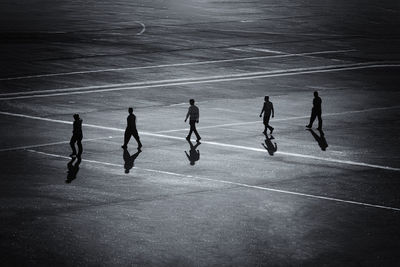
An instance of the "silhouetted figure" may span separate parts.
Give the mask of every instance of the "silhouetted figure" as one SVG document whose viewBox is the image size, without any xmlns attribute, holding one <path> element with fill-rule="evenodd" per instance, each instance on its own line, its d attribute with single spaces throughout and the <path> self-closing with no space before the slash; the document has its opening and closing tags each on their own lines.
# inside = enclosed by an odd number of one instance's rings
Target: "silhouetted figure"
<svg viewBox="0 0 400 267">
<path fill-rule="evenodd" d="M 264 114 L 263 121 L 265 128 L 263 132 L 266 136 L 267 132 L 267 128 L 268 130 L 269 128 L 270 132 L 271 135 L 274 129 L 273 127 L 269 125 L 269 121 L 272 114 L 272 118 L 274 118 L 274 112 L 273 103 L 269 101 L 269 96 L 265 96 L 264 100 L 265 100 L 263 107 L 259 116 L 262 117 L 263 112 Z"/>
<path fill-rule="evenodd" d="M 190 105 L 188 112 L 186 116 L 185 121 L 185 123 L 190 116 L 189 124 L 190 126 L 190 130 L 188 136 L 185 138 L 189 141 L 193 132 L 195 133 L 197 140 L 195 141 L 199 142 L 201 138 L 196 129 L 196 123 L 199 123 L 199 111 L 198 107 L 194 105 L 195 101 L 194 99 L 190 99 L 189 101 Z"/>
<path fill-rule="evenodd" d="M 189 155 L 186 150 L 185 153 L 187 157 L 190 162 L 190 165 L 195 165 L 195 162 L 199 160 L 200 158 L 200 151 L 195 149 L 202 143 L 197 142 L 195 146 L 193 144 L 189 139 L 188 142 L 190 144 L 190 148 Z"/>
<path fill-rule="evenodd" d="M 136 117 L 133 113 L 133 108 L 131 107 L 130 106 L 128 110 L 129 114 L 127 118 L 127 125 L 124 136 L 124 143 L 121 147 L 125 149 L 132 135 L 134 137 L 138 144 L 138 149 L 141 149 L 142 145 L 142 144 L 140 141 L 140 140 L 136 126 Z"/>
<path fill-rule="evenodd" d="M 77 174 L 79 170 L 79 166 L 81 162 L 81 157 L 79 156 L 77 157 L 75 158 L 75 157 L 70 160 L 67 165 L 68 170 L 67 174 L 67 178 L 65 182 L 67 183 L 71 183 L 74 179 L 76 179 Z M 74 165 L 73 163 L 75 160 L 76 159 L 78 159 L 77 160 Z"/>
<path fill-rule="evenodd" d="M 73 117 L 74 117 L 73 128 L 73 134 L 70 141 L 70 145 L 72 150 L 72 154 L 70 154 L 70 157 L 80 156 L 81 155 L 83 151 L 82 144 L 81 142 L 83 138 L 82 127 L 82 120 L 79 116 L 79 114 L 74 114 Z M 77 143 L 78 149 L 78 155 L 75 148 L 75 143 Z"/>
<path fill-rule="evenodd" d="M 323 133 L 322 129 L 318 129 L 318 130 L 320 134 L 318 137 L 318 134 L 311 129 L 308 129 L 311 133 L 315 139 L 317 141 L 319 146 L 320 146 L 321 150 L 325 151 L 328 146 L 327 142 L 325 138 L 324 131 Z"/>
<path fill-rule="evenodd" d="M 271 140 L 275 139 L 274 138 L 271 134 L 271 137 L 266 136 L 265 142 L 265 146 L 262 142 L 262 144 L 264 147 L 272 157 L 277 150 L 277 145 L 275 141 L 274 144 L 273 144 Z"/>
<path fill-rule="evenodd" d="M 321 109 L 322 102 L 321 98 L 318 96 L 318 92 L 316 90 L 314 93 L 313 106 L 311 114 L 310 121 L 308 125 L 305 126 L 308 128 L 312 128 L 313 123 L 317 116 L 318 118 L 318 128 L 316 128 L 322 130 L 322 116 L 321 118 L 322 112 L 322 107 Z"/>
<path fill-rule="evenodd" d="M 128 148 L 124 148 L 123 157 L 125 163 L 124 165 L 125 173 L 129 173 L 130 169 L 132 169 L 134 166 L 134 162 L 138 156 L 142 151 L 139 148 L 135 154 L 131 155 L 130 154 L 127 149 Z"/>
</svg>

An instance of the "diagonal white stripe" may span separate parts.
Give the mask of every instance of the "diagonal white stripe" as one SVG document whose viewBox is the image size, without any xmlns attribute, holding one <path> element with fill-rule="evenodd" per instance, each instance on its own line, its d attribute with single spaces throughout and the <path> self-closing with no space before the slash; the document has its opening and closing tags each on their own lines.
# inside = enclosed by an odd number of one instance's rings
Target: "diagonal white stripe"
<svg viewBox="0 0 400 267">
<path fill-rule="evenodd" d="M 331 201 L 362 206 L 382 209 L 396 211 L 400 211 L 400 208 L 386 206 L 367 203 L 357 201 L 347 200 L 330 197 L 309 194 L 271 188 L 229 181 L 209 178 L 192 175 L 185 175 L 177 173 L 166 171 L 157 170 L 145 168 L 140 168 L 135 166 L 133 168 L 144 171 L 181 177 L 185 178 L 189 178 L 214 182 L 232 185 L 248 188 L 286 194 L 299 196 L 316 199 Z M 82 159 L 82 161 L 90 163 L 99 164 L 116 167 L 124 167 L 123 165 L 93 160 Z M 28 151 L 48 156 L 66 159 L 71 159 L 65 156 L 54 154 L 33 150 L 28 150 Z"/>
</svg>

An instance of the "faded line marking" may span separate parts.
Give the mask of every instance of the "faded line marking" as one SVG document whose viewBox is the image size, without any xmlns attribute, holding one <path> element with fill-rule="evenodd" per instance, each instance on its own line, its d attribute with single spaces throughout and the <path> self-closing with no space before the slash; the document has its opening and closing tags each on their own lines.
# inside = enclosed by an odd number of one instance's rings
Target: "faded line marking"
<svg viewBox="0 0 400 267">
<path fill-rule="evenodd" d="M 249 51 L 250 50 L 261 52 L 271 53 L 285 55 L 290 55 L 287 53 L 283 52 L 269 49 L 265 49 L 259 48 L 249 47 Z"/>
<path fill-rule="evenodd" d="M 348 111 L 343 112 L 329 113 L 323 114 L 324 117 L 329 116 L 333 116 L 349 114 L 360 113 L 374 111 L 385 110 L 396 109 L 400 108 L 400 105 L 396 106 L 376 108 Z M 226 124 L 213 125 L 211 126 L 197 127 L 197 129 L 207 129 L 223 127 L 238 126 L 252 124 L 258 123 L 262 123 L 262 122 L 261 118 L 260 120 L 247 122 L 232 123 Z M 276 122 L 293 120 L 302 119 L 307 119 L 311 116 L 307 115 L 309 116 L 299 116 L 286 118 L 276 119 L 271 119 L 271 122 Z M 157 133 L 167 133 L 183 131 L 187 131 L 190 129 L 186 128 L 182 128 L 180 129 L 176 129 L 160 131 L 156 132 Z"/>
<path fill-rule="evenodd" d="M 140 32 L 138 33 L 135 34 L 137 35 L 141 35 L 145 32 L 146 28 L 145 24 L 144 24 L 141 22 L 135 22 L 139 24 L 140 24 L 142 28 Z"/>
<path fill-rule="evenodd" d="M 338 163 L 342 164 L 381 169 L 395 171 L 400 171 L 400 168 L 396 168 L 388 166 L 384 166 L 359 162 L 352 161 L 348 160 L 341 160 L 329 158 L 318 157 L 310 155 L 306 155 L 288 152 L 278 151 L 275 153 L 289 156 L 317 160 L 334 163 Z M 202 141 L 203 144 L 207 144 L 216 146 L 233 148 L 238 149 L 252 151 L 267 153 L 266 149 L 255 148 L 236 145 L 222 143 L 209 141 Z M 49 121 L 66 124 L 72 124 L 72 122 L 65 121 L 59 120 L 55 120 L 44 118 L 26 115 L 6 112 L 0 112 L 0 114 L 13 116 L 33 119 L 40 120 Z M 185 137 L 179 137 L 161 134 L 145 132 L 140 132 L 141 135 L 148 136 L 157 137 L 176 140 L 185 140 Z M 123 132 L 126 130 L 113 127 L 109 127 L 97 125 L 89 124 L 83 124 L 83 126 L 93 128 L 116 131 Z"/>
<path fill-rule="evenodd" d="M 12 151 L 19 150 L 23 150 L 32 148 L 36 148 L 48 146 L 64 144 L 69 144 L 70 141 L 69 140 L 67 141 L 63 141 L 48 143 L 31 145 L 15 147 L 0 149 L 0 152 Z M 106 136 L 108 137 L 103 137 L 88 139 L 83 139 L 82 142 L 89 142 L 93 141 L 110 139 L 114 138 L 123 137 L 121 136 Z"/>
<path fill-rule="evenodd" d="M 101 88 L 108 87 L 105 89 L 82 91 L 76 91 L 64 93 L 34 95 L 10 97 L 0 98 L 0 101 L 11 100 L 37 98 L 60 96 L 80 94 L 84 94 L 106 92 L 116 91 L 133 90 L 148 88 L 167 87 L 192 84 L 215 83 L 232 81 L 243 80 L 248 80 L 265 78 L 274 77 L 289 76 L 305 74 L 323 73 L 353 70 L 376 68 L 400 67 L 400 64 L 395 63 L 389 64 L 366 62 L 365 63 L 334 65 L 323 66 L 306 68 L 302 68 L 283 70 L 260 72 L 214 76 L 195 78 L 180 79 L 170 80 L 166 83 L 159 83 L 164 81 L 143 82 L 142 84 L 150 84 L 148 85 L 121 87 L 113 87 L 118 85 L 106 86 L 99 86 L 94 88 Z M 71 89 L 54 89 L 57 90 L 69 91 Z M 130 84 L 121 84 L 120 86 L 127 86 Z M 174 82 L 181 80 L 183 82 Z M 84 88 L 76 88 L 82 90 Z M 27 92 L 23 92 L 24 95 Z"/>
<path fill-rule="evenodd" d="M 132 168 L 144 171 L 175 176 L 185 178 L 189 178 L 193 179 L 209 181 L 219 183 L 231 185 L 235 185 L 235 186 L 272 192 L 291 195 L 300 196 L 310 198 L 337 202 L 356 205 L 362 206 L 382 209 L 396 211 L 400 211 L 400 208 L 393 207 L 380 205 L 361 202 L 330 197 L 309 194 L 291 191 L 258 186 L 235 182 L 223 180 L 204 177 L 193 175 L 187 175 L 171 172 L 137 167 L 135 166 Z M 99 164 L 108 166 L 121 167 L 119 168 L 125 167 L 121 164 L 117 164 L 92 160 L 82 159 L 82 161 L 90 163 Z M 33 150 L 27 150 L 30 152 L 44 155 L 53 157 L 67 159 L 71 159 L 65 156 L 54 154 Z"/>
<path fill-rule="evenodd" d="M 0 78 L 0 81 L 9 80 L 14 80 L 27 79 L 47 77 L 58 76 L 63 76 L 80 74 L 84 74 L 104 72 L 112 72 L 132 70 L 172 67 L 196 65 L 210 64 L 230 62 L 243 61 L 256 60 L 272 58 L 282 58 L 291 57 L 313 55 L 342 53 L 358 51 L 354 49 L 349 49 L 347 50 L 342 50 L 320 51 L 303 53 L 279 55 L 250 57 L 233 59 L 228 59 L 214 60 L 194 62 L 189 62 L 169 64 L 155 65 L 150 66 L 132 67 L 118 68 L 114 68 L 99 70 L 80 71 L 57 73 L 43 74 L 22 76 L 16 77 Z M 6 93 L 1 95 L 7 95 Z"/>
</svg>

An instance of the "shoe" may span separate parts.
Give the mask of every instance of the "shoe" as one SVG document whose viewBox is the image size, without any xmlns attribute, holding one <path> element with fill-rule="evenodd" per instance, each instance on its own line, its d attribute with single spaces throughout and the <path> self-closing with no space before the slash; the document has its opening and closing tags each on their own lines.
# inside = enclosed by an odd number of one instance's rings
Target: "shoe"
<svg viewBox="0 0 400 267">
<path fill-rule="evenodd" d="M 121 148 L 126 149 L 128 147 L 126 145 L 122 145 Z"/>
<path fill-rule="evenodd" d="M 274 129 L 273 127 L 270 131 L 270 133 L 271 135 Z"/>
<path fill-rule="evenodd" d="M 310 125 L 306 125 L 306 127 L 310 129 L 311 128 L 313 127 Z"/>
</svg>

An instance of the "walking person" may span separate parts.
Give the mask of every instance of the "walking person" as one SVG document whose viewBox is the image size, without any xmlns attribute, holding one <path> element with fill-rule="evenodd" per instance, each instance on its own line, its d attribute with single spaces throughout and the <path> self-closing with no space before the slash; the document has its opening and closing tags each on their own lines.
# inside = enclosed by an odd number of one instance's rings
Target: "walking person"
<svg viewBox="0 0 400 267">
<path fill-rule="evenodd" d="M 73 116 L 74 120 L 73 125 L 73 134 L 70 141 L 70 145 L 72 150 L 72 154 L 70 154 L 70 157 L 80 157 L 83 151 L 82 144 L 81 142 L 83 138 L 82 127 L 82 120 L 79 116 L 79 114 L 74 114 Z M 75 143 L 77 143 L 78 149 L 78 153 L 76 152 Z"/>
<path fill-rule="evenodd" d="M 265 101 L 259 117 L 262 117 L 263 112 L 264 114 L 263 121 L 265 128 L 263 132 L 266 136 L 267 132 L 267 129 L 271 130 L 270 131 L 270 133 L 271 135 L 274 129 L 273 127 L 269 125 L 269 121 L 272 114 L 272 118 L 274 118 L 274 110 L 273 103 L 269 101 L 269 96 L 265 96 L 264 101 Z"/>
<path fill-rule="evenodd" d="M 133 108 L 131 107 L 130 106 L 128 110 L 129 114 L 127 118 L 127 125 L 124 136 L 124 143 L 121 147 L 124 149 L 128 148 L 127 147 L 127 145 L 130 140 L 131 136 L 133 136 L 137 142 L 138 146 L 138 150 L 140 150 L 142 146 L 142 144 L 140 141 L 140 140 L 136 126 L 136 117 L 133 113 Z"/>
<path fill-rule="evenodd" d="M 305 126 L 308 128 L 312 128 L 313 123 L 316 118 L 317 116 L 318 118 L 318 130 L 322 130 L 322 116 L 321 118 L 322 112 L 322 107 L 321 109 L 322 102 L 321 98 L 318 96 L 318 92 L 316 90 L 314 93 L 313 106 L 311 114 L 310 121 L 308 125 Z"/>
<path fill-rule="evenodd" d="M 196 123 L 199 123 L 199 108 L 194 104 L 195 102 L 194 98 L 189 100 L 190 106 L 188 112 L 186 116 L 185 121 L 185 123 L 190 116 L 189 124 L 190 126 L 190 130 L 188 136 L 185 138 L 189 141 L 193 132 L 195 133 L 197 139 L 196 142 L 198 142 L 202 139 L 201 138 L 196 129 Z"/>
</svg>

